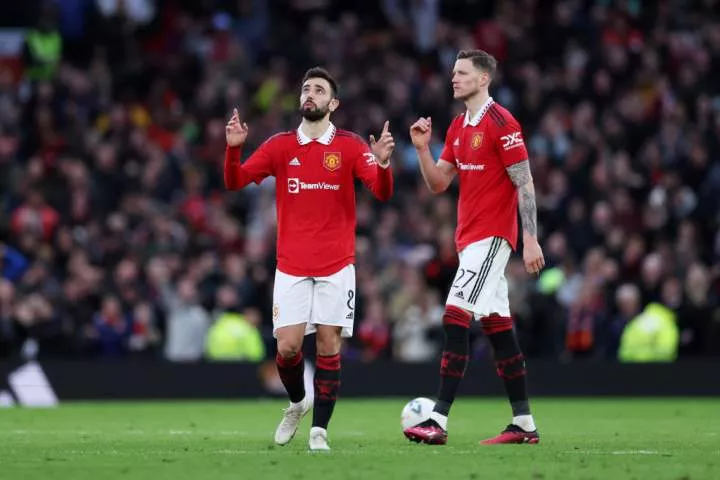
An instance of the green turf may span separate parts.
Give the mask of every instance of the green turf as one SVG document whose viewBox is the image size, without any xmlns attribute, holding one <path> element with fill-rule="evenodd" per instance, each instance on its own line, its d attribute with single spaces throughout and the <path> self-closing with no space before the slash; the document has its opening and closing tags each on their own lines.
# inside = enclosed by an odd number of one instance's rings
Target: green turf
<svg viewBox="0 0 720 480">
<path fill-rule="evenodd" d="M 497 433 L 507 422 L 508 411 L 503 401 L 467 399 L 457 401 L 450 424 L 450 444 L 440 447 L 410 444 L 401 437 L 399 415 L 404 399 L 355 401 L 340 399 L 330 430 L 331 454 L 310 454 L 305 450 L 310 423 L 307 417 L 291 446 L 273 447 L 272 436 L 284 402 L 68 404 L 53 410 L 0 409 L 0 479 L 141 479 L 287 479 L 530 479 L 720 479 L 720 399 L 680 400 L 537 399 L 533 405 L 542 436 L 541 445 L 480 447 L 477 440 Z"/>
</svg>

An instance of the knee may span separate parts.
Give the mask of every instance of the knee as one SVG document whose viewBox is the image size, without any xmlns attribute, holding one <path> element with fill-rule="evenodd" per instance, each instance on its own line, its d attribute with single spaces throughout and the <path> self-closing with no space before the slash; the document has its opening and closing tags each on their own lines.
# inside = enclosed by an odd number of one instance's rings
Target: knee
<svg viewBox="0 0 720 480">
<path fill-rule="evenodd" d="M 468 335 L 468 330 L 472 317 L 471 313 L 463 309 L 450 305 L 448 305 L 443 315 L 443 329 L 448 337 L 463 337 Z"/>
<path fill-rule="evenodd" d="M 293 358 L 300 352 L 302 344 L 293 339 L 285 338 L 278 338 L 277 345 L 278 354 L 284 358 Z"/>
<path fill-rule="evenodd" d="M 341 347 L 341 328 L 330 327 L 332 328 L 318 328 L 316 340 L 317 355 L 327 356 L 339 354 Z"/>
<path fill-rule="evenodd" d="M 499 333 L 513 330 L 513 323 L 511 317 L 505 317 L 495 314 L 481 318 L 481 324 L 483 332 L 488 336 Z"/>
</svg>

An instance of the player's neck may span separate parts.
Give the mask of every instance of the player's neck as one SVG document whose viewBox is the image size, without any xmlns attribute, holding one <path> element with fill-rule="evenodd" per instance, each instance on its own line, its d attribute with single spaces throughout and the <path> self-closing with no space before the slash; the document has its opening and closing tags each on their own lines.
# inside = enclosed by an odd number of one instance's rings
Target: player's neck
<svg viewBox="0 0 720 480">
<path fill-rule="evenodd" d="M 486 103 L 490 97 L 488 91 L 484 90 L 479 92 L 466 100 L 465 104 L 471 118 L 473 118 L 477 113 Z"/>
<path fill-rule="evenodd" d="M 300 130 L 309 138 L 316 139 L 322 136 L 326 132 L 329 127 L 330 123 L 329 116 L 327 116 L 321 120 L 317 122 L 311 122 L 306 119 L 303 119 L 300 126 Z"/>
</svg>

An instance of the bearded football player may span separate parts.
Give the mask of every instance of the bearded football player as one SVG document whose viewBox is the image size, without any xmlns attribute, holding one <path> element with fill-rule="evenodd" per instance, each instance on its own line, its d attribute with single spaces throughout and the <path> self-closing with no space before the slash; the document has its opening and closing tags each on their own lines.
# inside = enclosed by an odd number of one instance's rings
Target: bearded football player
<svg viewBox="0 0 720 480">
<path fill-rule="evenodd" d="M 352 337 L 355 311 L 355 234 L 356 224 L 355 179 L 359 178 L 378 200 L 385 201 L 391 197 L 394 184 L 389 160 L 394 149 L 394 141 L 386 121 L 378 140 L 371 135 L 368 143 L 356 134 L 336 128 L 329 118 L 340 105 L 337 81 L 323 68 L 314 68 L 307 71 L 302 81 L 300 96 L 301 123 L 296 130 L 277 134 L 268 139 L 242 163 L 241 152 L 248 136 L 248 129 L 236 109 L 226 127 L 225 185 L 228 190 L 238 190 L 252 182 L 258 184 L 269 175 L 276 178 L 276 201 L 278 222 L 277 257 L 273 297 L 273 333 L 277 341 L 276 367 L 291 402 L 275 432 L 275 442 L 280 445 L 288 444 L 294 436 L 302 418 L 312 409 L 313 413 L 309 441 L 310 450 L 329 450 L 327 428 L 334 409 L 340 385 L 342 337 Z M 316 333 L 316 354 L 313 399 L 305 391 L 302 347 L 305 335 Z"/>
</svg>

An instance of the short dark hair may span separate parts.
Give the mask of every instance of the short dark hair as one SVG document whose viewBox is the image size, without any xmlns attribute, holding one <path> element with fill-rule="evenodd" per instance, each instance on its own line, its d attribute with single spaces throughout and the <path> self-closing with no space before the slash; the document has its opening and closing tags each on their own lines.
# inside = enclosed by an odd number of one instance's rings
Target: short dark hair
<svg viewBox="0 0 720 480">
<path fill-rule="evenodd" d="M 475 68 L 486 71 L 492 79 L 494 78 L 497 67 L 497 60 L 492 55 L 485 51 L 477 49 L 475 50 L 462 50 L 457 54 L 457 59 L 470 59 L 472 62 Z"/>
<path fill-rule="evenodd" d="M 326 80 L 330 85 L 332 92 L 331 91 L 333 98 L 338 96 L 339 87 L 338 83 L 332 75 L 325 69 L 321 67 L 314 67 L 307 70 L 302 80 L 302 85 L 308 80 L 312 78 L 320 78 Z"/>
</svg>

